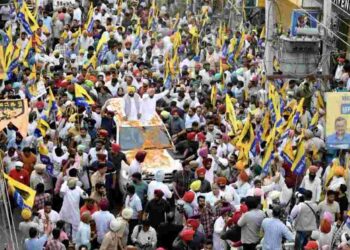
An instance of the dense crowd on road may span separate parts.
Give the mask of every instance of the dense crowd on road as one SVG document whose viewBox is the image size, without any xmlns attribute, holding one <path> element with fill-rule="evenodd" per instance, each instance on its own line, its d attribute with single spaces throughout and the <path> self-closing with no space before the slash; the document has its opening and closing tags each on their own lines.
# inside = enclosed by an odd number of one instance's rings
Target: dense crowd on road
<svg viewBox="0 0 350 250">
<path fill-rule="evenodd" d="M 208 1 L 187 3 L 190 7 L 178 14 L 174 11 L 183 3 L 163 3 L 152 1 L 84 1 L 53 3 L 49 1 L 24 2 L 0 8 L 3 28 L 0 32 L 5 64 L 1 99 L 27 99 L 30 111 L 27 135 L 22 133 L 11 123 L 0 134 L 3 171 L 15 180 L 36 190 L 34 206 L 21 208 L 10 194 L 12 212 L 22 210 L 18 229 L 24 237 L 17 240 L 27 250 L 99 249 L 104 250 L 145 249 L 169 250 L 284 249 L 350 249 L 350 212 L 348 208 L 350 195 L 349 150 L 328 149 L 325 140 L 325 108 L 324 93 L 328 91 L 345 92 L 350 90 L 350 64 L 343 53 L 336 57 L 333 79 L 320 79 L 313 75 L 303 79 L 267 78 L 263 61 L 265 48 L 265 27 L 254 27 L 242 21 L 234 31 L 223 21 L 213 17 L 223 9 Z M 159 117 L 173 148 L 172 154 L 179 167 L 170 178 L 162 161 L 152 161 L 154 155 L 143 145 L 129 149 L 130 141 L 120 139 L 117 129 L 121 123 L 149 124 L 154 117 Z M 123 108 L 117 111 L 110 108 L 112 98 L 122 99 Z M 338 119 L 336 126 L 346 128 L 346 120 Z M 9 63 L 17 52 L 18 60 L 16 67 Z M 150 161 L 154 172 L 146 178 Z M 283 75 L 275 64 L 275 76 Z M 344 133 L 337 135 L 334 140 L 341 140 Z M 132 157 L 125 151 L 134 150 Z M 35 20 L 29 21 L 29 11 Z M 127 177 L 125 185 L 120 180 Z M 24 22 L 19 13 L 24 13 Z"/>
</svg>

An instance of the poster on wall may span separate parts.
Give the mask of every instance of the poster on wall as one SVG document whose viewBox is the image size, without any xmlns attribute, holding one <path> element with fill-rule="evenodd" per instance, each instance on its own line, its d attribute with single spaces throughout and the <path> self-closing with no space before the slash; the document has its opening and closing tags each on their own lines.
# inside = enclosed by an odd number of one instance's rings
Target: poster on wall
<svg viewBox="0 0 350 250">
<path fill-rule="evenodd" d="M 325 95 L 327 104 L 326 111 L 326 143 L 328 148 L 339 149 L 350 149 L 350 93 L 342 92 L 330 92 Z"/>
<path fill-rule="evenodd" d="M 317 10 L 302 10 L 296 9 L 292 11 L 291 28 L 291 34 L 294 36 L 298 35 L 297 34 L 297 29 L 300 28 L 317 28 L 318 23 L 317 22 L 319 18 L 320 12 Z"/>
</svg>

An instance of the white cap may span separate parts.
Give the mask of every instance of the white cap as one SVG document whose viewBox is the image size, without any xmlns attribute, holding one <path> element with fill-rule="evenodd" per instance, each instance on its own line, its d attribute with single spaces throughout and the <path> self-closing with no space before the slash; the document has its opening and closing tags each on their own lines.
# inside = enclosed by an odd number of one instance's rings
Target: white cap
<svg viewBox="0 0 350 250">
<path fill-rule="evenodd" d="M 122 221 L 117 219 L 113 219 L 110 223 L 110 230 L 114 232 L 115 232 L 119 231 L 122 227 Z"/>
<path fill-rule="evenodd" d="M 23 167 L 23 163 L 21 161 L 17 161 L 13 164 L 16 166 Z"/>
<path fill-rule="evenodd" d="M 76 59 L 77 58 L 76 54 L 71 54 L 70 57 L 70 59 Z"/>
</svg>

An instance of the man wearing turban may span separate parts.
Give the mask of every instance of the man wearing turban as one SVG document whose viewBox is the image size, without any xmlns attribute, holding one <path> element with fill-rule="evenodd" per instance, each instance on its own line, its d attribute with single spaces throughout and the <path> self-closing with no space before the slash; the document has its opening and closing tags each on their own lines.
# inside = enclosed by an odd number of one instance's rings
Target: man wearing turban
<svg viewBox="0 0 350 250">
<path fill-rule="evenodd" d="M 129 120 L 138 120 L 141 116 L 140 106 L 141 104 L 141 100 L 140 96 L 136 93 L 136 88 L 133 86 L 128 86 L 127 89 L 127 95 L 124 95 L 124 119 Z"/>
<path fill-rule="evenodd" d="M 164 97 L 169 93 L 169 89 L 162 92 L 163 93 L 155 94 L 155 89 L 153 88 L 148 88 L 147 90 L 147 94 L 144 94 L 141 101 L 140 113 L 142 114 L 141 120 L 144 122 L 146 122 L 152 119 L 153 116 L 156 112 L 156 102 Z"/>
</svg>

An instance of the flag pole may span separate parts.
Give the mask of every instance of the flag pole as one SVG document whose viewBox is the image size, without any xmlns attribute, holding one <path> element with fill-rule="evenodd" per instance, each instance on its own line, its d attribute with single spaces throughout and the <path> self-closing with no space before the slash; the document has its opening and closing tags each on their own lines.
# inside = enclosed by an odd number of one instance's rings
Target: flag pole
<svg viewBox="0 0 350 250">
<path fill-rule="evenodd" d="M 10 237 L 10 241 L 8 244 L 8 248 L 4 248 L 7 249 L 16 249 L 20 250 L 18 243 L 17 236 L 14 223 L 12 210 L 9 201 L 9 191 L 6 184 L 5 179 L 3 174 L 4 174 L 3 160 L 1 156 L 0 157 L 0 197 L 1 195 L 3 201 L 4 213 L 3 212 L 2 206 L 0 206 L 0 208 L 1 214 L 5 214 L 6 217 L 3 222 L 8 224 L 9 230 L 5 230 L 4 231 L 5 235 L 7 235 L 7 231 L 9 232 Z"/>
</svg>

